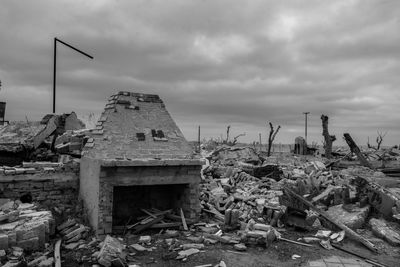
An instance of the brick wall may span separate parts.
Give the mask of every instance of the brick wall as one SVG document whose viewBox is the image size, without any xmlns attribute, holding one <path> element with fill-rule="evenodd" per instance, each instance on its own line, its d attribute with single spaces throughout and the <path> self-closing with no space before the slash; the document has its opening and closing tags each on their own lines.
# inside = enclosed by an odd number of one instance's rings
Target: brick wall
<svg viewBox="0 0 400 267">
<path fill-rule="evenodd" d="M 98 225 L 97 234 L 101 235 L 111 233 L 113 225 L 112 219 L 113 209 L 113 195 L 115 186 L 142 186 L 161 185 L 166 186 L 171 185 L 171 189 L 181 188 L 182 191 L 180 201 L 174 202 L 171 208 L 177 212 L 181 207 L 184 212 L 186 218 L 195 219 L 200 215 L 199 188 L 201 165 L 194 166 L 153 166 L 147 167 L 143 166 L 131 167 L 114 167 L 102 168 L 100 174 L 99 202 Z M 177 187 L 173 185 L 185 185 L 187 186 Z"/>
<path fill-rule="evenodd" d="M 192 157 L 192 149 L 179 129 L 159 97 L 154 95 L 157 99 L 149 101 L 139 101 L 139 94 L 131 93 L 127 93 L 111 97 L 97 125 L 96 131 L 92 132 L 93 141 L 84 148 L 83 155 L 92 158 L 108 159 L 121 158 L 138 159 L 155 158 L 168 159 L 179 158 L 184 159 Z M 162 130 L 166 138 L 164 141 L 154 140 L 151 130 Z M 140 110 L 127 109 L 125 105 L 117 103 L 119 101 L 128 101 L 134 106 L 138 106 Z M 138 141 L 136 133 L 142 133 L 145 137 L 145 141 Z M 149 95 L 143 95 L 140 97 L 149 97 Z"/>
<path fill-rule="evenodd" d="M 0 175 L 0 198 L 18 199 L 25 194 L 31 194 L 33 203 L 34 201 L 46 206 L 62 208 L 73 208 L 77 205 L 79 193 L 79 177 L 77 172 L 71 171 L 67 171 L 65 172 L 37 173 L 37 174 L 5 175 Z"/>
</svg>

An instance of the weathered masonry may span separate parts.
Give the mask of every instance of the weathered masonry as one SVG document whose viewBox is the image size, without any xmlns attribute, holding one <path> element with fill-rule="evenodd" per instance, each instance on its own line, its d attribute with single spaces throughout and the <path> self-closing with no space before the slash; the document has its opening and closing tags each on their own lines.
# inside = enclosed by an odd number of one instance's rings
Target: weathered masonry
<svg viewBox="0 0 400 267">
<path fill-rule="evenodd" d="M 162 100 L 156 95 L 143 94 L 127 92 L 120 92 L 116 95 L 111 96 L 97 124 L 97 128 L 85 146 L 82 155 L 80 170 L 80 194 L 83 200 L 91 225 L 99 235 L 112 233 L 113 226 L 125 225 L 129 219 L 139 216 L 141 209 L 153 207 L 162 210 L 171 209 L 178 211 L 182 208 L 186 217 L 194 219 L 200 215 L 199 191 L 200 173 L 202 161 L 193 157 L 192 149 L 166 109 Z"/>
</svg>

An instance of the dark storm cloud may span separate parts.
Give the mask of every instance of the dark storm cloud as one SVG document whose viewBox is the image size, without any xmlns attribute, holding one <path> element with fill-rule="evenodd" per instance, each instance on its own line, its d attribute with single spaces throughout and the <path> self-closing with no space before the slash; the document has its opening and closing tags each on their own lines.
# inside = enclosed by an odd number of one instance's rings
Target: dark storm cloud
<svg viewBox="0 0 400 267">
<path fill-rule="evenodd" d="M 0 79 L 4 82 L 0 97 L 7 102 L 7 115 L 10 120 L 38 119 L 51 110 L 53 37 L 57 37 L 74 45 L 94 56 L 95 60 L 90 60 L 63 46 L 58 45 L 57 80 L 57 112 L 75 111 L 81 114 L 100 112 L 108 96 L 120 90 L 127 90 L 159 94 L 189 140 L 194 139 L 199 123 L 205 137 L 217 137 L 225 131 L 226 125 L 232 125 L 233 134 L 246 132 L 245 141 L 258 140 L 258 133 L 267 134 L 266 122 L 270 121 L 283 127 L 277 138 L 279 142 L 290 142 L 304 131 L 304 111 L 309 111 L 309 139 L 321 141 L 320 114 L 330 115 L 330 130 L 338 136 L 347 131 L 359 136 L 360 141 L 376 134 L 376 130 L 388 131 L 387 143 L 398 143 L 400 114 L 398 104 L 400 100 L 399 86 L 400 29 L 399 20 L 400 4 L 395 1 L 359 1 L 353 0 L 331 1 L 209 1 L 106 1 L 3 1 L 0 11 Z"/>
</svg>

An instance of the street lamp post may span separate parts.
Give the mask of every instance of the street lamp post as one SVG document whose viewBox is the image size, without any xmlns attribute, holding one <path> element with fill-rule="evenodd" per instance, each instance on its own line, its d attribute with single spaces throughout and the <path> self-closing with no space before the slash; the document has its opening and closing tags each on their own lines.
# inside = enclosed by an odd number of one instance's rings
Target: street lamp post
<svg viewBox="0 0 400 267">
<path fill-rule="evenodd" d="M 307 117 L 310 112 L 303 112 L 303 113 L 305 116 L 305 139 L 307 145 Z"/>
<path fill-rule="evenodd" d="M 57 50 L 57 42 L 58 42 L 78 52 L 83 55 L 92 59 L 94 59 L 93 57 L 86 53 L 76 48 L 71 45 L 66 43 L 59 39 L 55 38 L 54 39 L 54 46 L 53 71 L 53 113 L 55 113 L 56 94 L 56 68 Z"/>
</svg>

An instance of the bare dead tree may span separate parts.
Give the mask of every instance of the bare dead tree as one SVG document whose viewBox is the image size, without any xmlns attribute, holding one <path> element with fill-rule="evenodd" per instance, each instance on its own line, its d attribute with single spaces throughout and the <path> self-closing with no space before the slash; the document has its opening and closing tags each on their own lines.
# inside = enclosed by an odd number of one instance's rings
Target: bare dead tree
<svg viewBox="0 0 400 267">
<path fill-rule="evenodd" d="M 372 169 L 371 165 L 368 161 L 364 156 L 361 151 L 352 138 L 349 133 L 344 133 L 344 138 L 349 147 L 351 151 L 351 152 L 356 154 L 359 160 L 361 165 Z"/>
<path fill-rule="evenodd" d="M 382 141 L 383 143 L 383 139 L 386 135 L 387 133 L 386 131 L 383 135 L 382 132 L 377 131 L 378 136 L 377 136 L 376 140 L 377 146 L 378 151 L 381 147 Z"/>
<path fill-rule="evenodd" d="M 225 144 L 231 146 L 235 145 L 237 142 L 239 137 L 247 135 L 244 133 L 240 134 L 234 137 L 233 136 L 233 141 L 230 140 L 230 132 L 231 126 L 229 125 L 227 126 L 226 135 L 226 139 L 222 141 L 222 144 Z"/>
<path fill-rule="evenodd" d="M 324 143 L 325 157 L 328 158 L 332 158 L 332 143 L 336 140 L 336 136 L 334 135 L 330 135 L 328 129 L 328 116 L 322 114 L 321 116 L 322 124 L 323 131 L 322 134 L 324 137 Z"/>
<path fill-rule="evenodd" d="M 229 125 L 228 124 L 227 129 L 226 138 L 225 143 L 228 143 L 229 139 L 229 134 L 231 126 Z"/>
<path fill-rule="evenodd" d="M 381 132 L 377 131 L 377 135 L 376 140 L 377 146 L 372 146 L 369 142 L 369 136 L 368 139 L 367 144 L 368 148 L 373 148 L 371 149 L 379 150 L 381 147 L 382 141 L 383 143 L 383 138 L 386 136 L 387 132 L 384 133 L 384 134 Z"/>
<path fill-rule="evenodd" d="M 279 124 L 278 127 L 275 131 L 271 122 L 269 122 L 270 129 L 268 141 L 268 147 L 267 156 L 269 157 L 271 154 L 271 150 L 272 144 L 278 132 L 281 127 Z"/>
<path fill-rule="evenodd" d="M 245 136 L 247 134 L 243 133 L 241 134 L 240 134 L 234 137 L 233 141 L 229 143 L 232 145 L 235 145 L 237 143 L 237 139 L 242 136 Z"/>
</svg>

